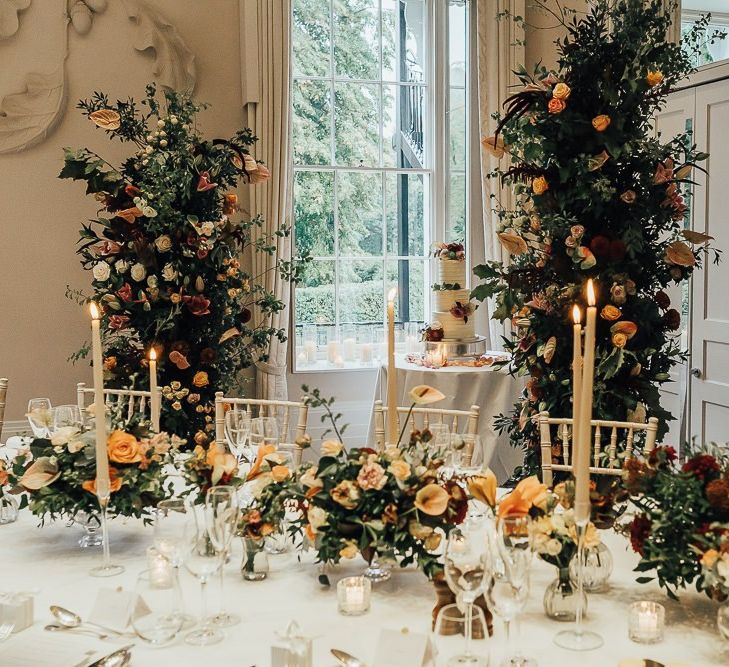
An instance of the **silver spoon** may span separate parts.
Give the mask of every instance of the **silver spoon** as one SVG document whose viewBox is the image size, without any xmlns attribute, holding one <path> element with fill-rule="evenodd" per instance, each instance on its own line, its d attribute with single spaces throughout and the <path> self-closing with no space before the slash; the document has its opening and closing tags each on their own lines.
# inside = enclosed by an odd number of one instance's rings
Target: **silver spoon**
<svg viewBox="0 0 729 667">
<path fill-rule="evenodd" d="M 359 660 L 350 654 L 344 651 L 336 649 L 331 649 L 331 653 L 339 662 L 343 667 L 365 667 L 365 663 Z"/>
<path fill-rule="evenodd" d="M 81 626 L 94 626 L 105 632 L 110 632 L 121 637 L 123 633 L 104 627 L 89 621 L 84 622 L 79 615 L 69 610 L 57 605 L 51 605 L 50 610 L 53 617 L 57 620 L 59 624 L 68 628 L 77 628 Z"/>
<path fill-rule="evenodd" d="M 89 667 L 125 667 L 129 662 L 131 658 L 131 653 L 129 649 L 133 646 L 127 646 L 121 648 L 91 664 Z"/>
<path fill-rule="evenodd" d="M 49 624 L 44 627 L 44 630 L 52 632 L 64 632 L 78 634 L 86 634 L 94 636 L 100 639 L 107 639 L 108 635 L 90 628 L 83 628 L 81 627 L 75 628 L 59 624 Z"/>
</svg>

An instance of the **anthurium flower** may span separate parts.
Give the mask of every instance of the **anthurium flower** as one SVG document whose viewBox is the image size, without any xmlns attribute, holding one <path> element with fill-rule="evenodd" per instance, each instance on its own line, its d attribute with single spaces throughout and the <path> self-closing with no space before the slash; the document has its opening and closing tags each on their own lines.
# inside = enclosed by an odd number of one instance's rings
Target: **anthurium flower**
<svg viewBox="0 0 729 667">
<path fill-rule="evenodd" d="M 447 491 L 442 486 L 432 483 L 423 487 L 417 492 L 415 502 L 415 507 L 419 510 L 431 516 L 438 516 L 443 514 L 447 509 L 450 497 Z"/>
<path fill-rule="evenodd" d="M 203 192 L 208 191 L 216 187 L 217 183 L 210 182 L 210 176 L 208 171 L 204 171 L 200 173 L 198 181 L 196 188 L 197 192 Z"/>
<path fill-rule="evenodd" d="M 168 357 L 171 363 L 172 363 L 180 370 L 185 370 L 190 368 L 190 364 L 186 357 L 183 354 L 176 350 L 172 350 L 169 354 Z"/>
<path fill-rule="evenodd" d="M 220 482 L 224 475 L 232 475 L 237 468 L 237 460 L 231 453 L 220 453 L 215 451 L 215 447 L 211 446 L 210 450 L 214 452 L 213 462 L 212 463 L 213 469 L 211 475 L 211 482 L 214 486 Z"/>
<path fill-rule="evenodd" d="M 496 503 L 496 497 L 497 481 L 493 472 L 489 469 L 480 474 L 471 477 L 468 482 L 468 490 L 472 497 L 493 508 Z"/>
<path fill-rule="evenodd" d="M 96 126 L 106 130 L 115 130 L 120 128 L 120 114 L 114 110 L 108 109 L 99 109 L 89 114 L 89 118 Z"/>
<path fill-rule="evenodd" d="M 485 150 L 498 159 L 501 159 L 504 155 L 507 148 L 501 136 L 497 137 L 493 136 L 487 137 L 482 137 L 481 143 Z"/>
<path fill-rule="evenodd" d="M 290 469 L 285 465 L 277 465 L 272 467 L 271 471 L 272 477 L 275 482 L 281 482 L 289 478 L 291 474 Z"/>
<path fill-rule="evenodd" d="M 634 336 L 638 329 L 638 326 L 634 323 L 630 321 L 619 321 L 611 326 L 611 333 L 615 334 L 618 333 L 624 334 L 629 340 Z"/>
<path fill-rule="evenodd" d="M 412 402 L 418 405 L 428 405 L 442 400 L 446 397 L 442 392 L 428 385 L 417 385 L 410 390 L 409 395 Z"/>
<path fill-rule="evenodd" d="M 592 172 L 601 169 L 604 165 L 609 159 L 609 154 L 604 149 L 602 152 L 588 159 L 587 164 L 588 171 Z"/>
<path fill-rule="evenodd" d="M 261 474 L 261 470 L 265 457 L 276 451 L 276 445 L 264 445 L 259 446 L 255 460 L 248 473 L 246 479 L 249 481 L 253 480 Z"/>
<path fill-rule="evenodd" d="M 513 232 L 499 232 L 497 235 L 502 244 L 510 254 L 518 256 L 527 252 L 528 248 L 525 240 L 519 235 Z"/>
<path fill-rule="evenodd" d="M 548 491 L 547 486 L 539 482 L 537 476 L 530 476 L 520 481 L 510 494 L 501 500 L 498 507 L 498 517 L 527 515 L 533 506 L 545 508 L 548 496 Z"/>
<path fill-rule="evenodd" d="M 61 474 L 57 463 L 54 458 L 48 457 L 38 457 L 25 471 L 18 483 L 27 490 L 38 490 L 53 483 Z"/>
<path fill-rule="evenodd" d="M 124 219 L 127 223 L 132 224 L 134 223 L 136 219 L 143 216 L 143 214 L 141 210 L 135 206 L 130 208 L 125 209 L 115 212 L 114 216 Z"/>
<path fill-rule="evenodd" d="M 666 247 L 665 260 L 668 264 L 672 264 L 680 266 L 694 266 L 696 262 L 696 258 L 691 250 L 686 244 L 681 241 L 674 241 Z"/>
<path fill-rule="evenodd" d="M 254 184 L 258 184 L 264 182 L 270 178 L 270 172 L 266 166 L 262 164 L 258 164 L 257 169 L 249 174 L 249 183 Z"/>
</svg>

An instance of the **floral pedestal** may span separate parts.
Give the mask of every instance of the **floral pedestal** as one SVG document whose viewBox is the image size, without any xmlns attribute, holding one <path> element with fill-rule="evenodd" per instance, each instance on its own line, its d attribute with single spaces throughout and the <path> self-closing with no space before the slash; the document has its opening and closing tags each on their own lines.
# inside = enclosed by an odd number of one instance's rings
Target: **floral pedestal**
<svg viewBox="0 0 729 667">
<path fill-rule="evenodd" d="M 72 520 L 73 524 L 77 525 L 83 529 L 83 535 L 79 538 L 78 543 L 81 548 L 85 548 L 98 547 L 103 545 L 103 537 L 100 520 L 97 515 L 84 512 L 78 512 Z"/>
<path fill-rule="evenodd" d="M 243 544 L 243 558 L 241 566 L 241 573 L 244 579 L 248 581 L 260 581 L 267 578 L 269 570 L 268 556 L 265 550 L 265 543 L 263 539 L 242 538 Z"/>
<path fill-rule="evenodd" d="M 583 560 L 583 583 L 585 592 L 600 592 L 607 588 L 609 578 L 612 573 L 613 567 L 613 558 L 608 548 L 604 543 L 600 542 L 597 546 L 585 549 Z M 570 575 L 573 581 L 577 581 L 577 554 L 572 559 L 569 566 Z"/>
<path fill-rule="evenodd" d="M 433 582 L 437 600 L 432 613 L 432 624 L 434 629 L 437 617 L 440 610 L 447 605 L 457 603 L 457 599 L 455 595 L 448 585 L 443 575 L 439 574 L 434 577 Z M 486 603 L 485 599 L 482 594 L 476 599 L 475 604 L 483 611 L 487 624 L 489 636 L 493 635 L 493 617 Z M 474 623 L 473 628 L 473 639 L 483 639 L 480 635 L 482 626 L 478 623 Z M 454 628 L 454 633 L 461 630 Z"/>
<path fill-rule="evenodd" d="M 545 614 L 551 619 L 564 622 L 571 622 L 575 620 L 577 603 L 578 598 L 576 589 L 571 580 L 569 568 L 565 567 L 558 570 L 558 577 L 553 581 L 549 585 L 545 591 L 543 602 Z M 582 596 L 583 598 L 583 610 L 587 608 L 587 597 L 583 590 Z"/>
<path fill-rule="evenodd" d="M 18 516 L 18 502 L 14 497 L 0 490 L 0 525 L 11 523 L 17 520 Z"/>
</svg>

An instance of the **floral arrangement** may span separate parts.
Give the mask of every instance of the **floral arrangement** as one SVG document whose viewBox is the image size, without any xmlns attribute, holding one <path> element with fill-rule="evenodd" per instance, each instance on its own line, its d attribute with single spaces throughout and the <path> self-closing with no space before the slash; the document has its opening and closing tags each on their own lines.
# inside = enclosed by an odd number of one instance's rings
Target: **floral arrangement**
<svg viewBox="0 0 729 667">
<path fill-rule="evenodd" d="M 693 55 L 706 42 L 707 18 L 702 18 L 677 46 L 664 40 L 671 14 L 660 0 L 598 0 L 578 14 L 551 0 L 535 1 L 564 27 L 567 36 L 556 44 L 560 55 L 556 72 L 538 65 L 532 74 L 522 67 L 517 73 L 523 87 L 507 99 L 495 135 L 482 140 L 484 148 L 501 162 L 493 174 L 513 193 L 513 206 L 496 206 L 499 239 L 511 256 L 508 263 L 492 262 L 474 268 L 482 283 L 472 292 L 475 299 L 495 298 L 494 319 L 511 322 L 513 335 L 504 345 L 512 355 L 513 373 L 530 376 L 525 393 L 511 415 L 501 416 L 496 425 L 526 452 L 522 476 L 539 471 L 539 435 L 534 416 L 542 410 L 558 416 L 571 415 L 571 306 L 583 302 L 583 284 L 593 277 L 599 290 L 594 406 L 602 418 L 624 421 L 641 406 L 661 424 L 660 440 L 672 416 L 659 405 L 659 386 L 669 379 L 669 370 L 684 357 L 673 334 L 680 326 L 680 314 L 664 289 L 687 280 L 705 257 L 711 237 L 686 229 L 686 204 L 683 193 L 693 184 L 692 175 L 707 155 L 697 151 L 687 134 L 673 138 L 655 137 L 652 120 L 678 82 L 694 70 Z"/>
<path fill-rule="evenodd" d="M 449 310 L 450 314 L 454 317 L 458 319 L 463 319 L 464 323 L 467 323 L 469 318 L 472 314 L 474 310 L 474 306 L 470 303 L 462 303 L 457 300 Z"/>
<path fill-rule="evenodd" d="M 718 584 L 721 589 L 720 574 L 724 585 L 724 555 L 729 549 L 727 542 L 729 534 L 729 460 L 708 448 L 692 453 L 684 463 L 679 465 L 675 450 L 671 447 L 656 447 L 645 460 L 633 459 L 626 462 L 624 470 L 624 485 L 637 512 L 628 528 L 632 548 L 642 557 L 636 571 L 644 572 L 654 571 L 660 585 L 665 588 L 670 596 L 675 598 L 675 591 L 695 581 L 697 589 L 713 595 Z M 637 579 L 642 583 L 652 580 L 651 576 L 642 576 Z"/>
<path fill-rule="evenodd" d="M 425 342 L 438 342 L 443 341 L 444 333 L 442 324 L 438 321 L 435 321 L 431 323 L 421 331 L 421 340 Z"/>
<path fill-rule="evenodd" d="M 456 242 L 446 243 L 441 242 L 432 244 L 432 253 L 435 258 L 465 261 L 465 249 L 463 244 Z"/>
<path fill-rule="evenodd" d="M 701 554 L 701 571 L 700 578 L 702 588 L 711 592 L 716 597 L 729 598 L 729 526 L 713 526 L 713 528 Z"/>
<path fill-rule="evenodd" d="M 92 515 L 99 511 L 96 489 L 95 430 L 81 431 L 73 427 L 65 427 L 58 430 L 50 439 L 36 438 L 13 458 L 0 473 L 0 482 L 12 493 L 22 494 L 20 508 L 26 507 L 42 520 L 64 518 L 73 519 L 80 511 Z M 183 441 L 166 433 L 151 434 L 139 421 L 119 425 L 108 434 L 108 450 L 111 494 L 108 507 L 111 514 L 139 518 L 149 521 L 148 510 L 172 495 L 169 461 Z"/>
<path fill-rule="evenodd" d="M 191 452 L 179 452 L 175 458 L 175 464 L 183 480 L 185 487 L 181 495 L 192 497 L 195 503 L 203 503 L 208 489 L 218 485 L 240 486 L 246 481 L 239 476 L 239 465 L 235 456 L 227 452 L 219 452 L 214 444 L 207 448 L 197 444 Z"/>
<path fill-rule="evenodd" d="M 112 102 L 101 92 L 78 104 L 83 113 L 112 139 L 129 144 L 135 149 L 117 168 L 89 149 L 67 150 L 60 177 L 86 181 L 86 192 L 99 203 L 99 216 L 82 227 L 79 251 L 83 267 L 92 273 L 92 295 L 74 291 L 68 294 L 83 303 L 92 298 L 104 307 L 102 326 L 105 348 L 105 381 L 110 387 L 145 384 L 146 353 L 152 346 L 158 351 L 160 382 L 163 392 L 162 429 L 179 434 L 192 434 L 193 444 L 206 445 L 213 439 L 214 391 L 229 391 L 237 382 L 238 371 L 266 358 L 270 337 L 285 340 L 285 330 L 271 326 L 271 317 L 285 306 L 260 283 L 261 277 L 243 271 L 239 259 L 245 251 L 274 255 L 277 237 L 289 235 L 286 227 L 269 236 L 263 233 L 261 217 L 241 216 L 235 189 L 240 183 L 256 184 L 270 178 L 269 170 L 249 154 L 255 138 L 249 130 L 241 130 L 229 139 L 203 139 L 195 118 L 203 107 L 185 93 L 165 91 L 163 104 L 158 100 L 154 84 L 149 86 L 140 106 L 133 100 Z M 285 280 L 296 280 L 299 263 L 280 260 L 273 269 Z"/>
</svg>

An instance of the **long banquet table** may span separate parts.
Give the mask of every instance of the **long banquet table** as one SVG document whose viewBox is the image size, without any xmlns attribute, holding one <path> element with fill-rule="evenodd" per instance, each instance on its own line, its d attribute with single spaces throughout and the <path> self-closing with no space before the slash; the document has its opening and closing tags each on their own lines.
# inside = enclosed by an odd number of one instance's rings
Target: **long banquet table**
<svg viewBox="0 0 729 667">
<path fill-rule="evenodd" d="M 318 569 L 309 553 L 299 561 L 294 553 L 270 557 L 271 571 L 268 580 L 253 583 L 241 580 L 239 542 L 225 571 L 227 607 L 240 613 L 244 622 L 226 630 L 227 638 L 220 644 L 203 648 L 187 646 L 180 637 L 170 647 L 152 648 L 135 639 L 97 641 L 91 637 L 45 632 L 42 627 L 52 620 L 47 607 L 54 602 L 87 616 L 100 586 L 134 588 L 137 575 L 145 566 L 144 554 L 152 539 L 152 530 L 136 520 L 112 520 L 112 556 L 127 567 L 122 575 L 105 580 L 91 578 L 87 570 L 100 560 L 99 549 L 81 550 L 77 545 L 80 529 L 54 522 L 38 529 L 37 519 L 24 510 L 16 523 L 0 527 L 0 591 L 32 590 L 35 594 L 35 624 L 0 644 L 1 667 L 75 666 L 89 649 L 110 652 L 114 646 L 135 642 L 131 667 L 175 666 L 180 667 L 219 664 L 262 667 L 270 665 L 270 645 L 294 618 L 313 640 L 313 667 L 334 667 L 329 648 L 341 648 L 361 658 L 371 667 L 381 628 L 427 633 L 435 596 L 425 577 L 416 570 L 396 570 L 391 580 L 374 588 L 371 612 L 361 617 L 345 617 L 337 614 L 335 590 L 322 588 L 317 581 Z M 566 625 L 546 619 L 542 609 L 542 596 L 556 569 L 538 560 L 533 561 L 531 598 L 522 617 L 521 635 L 524 648 L 543 667 L 614 667 L 624 658 L 651 658 L 667 665 L 699 667 L 729 666 L 729 642 L 722 642 L 716 627 L 716 604 L 690 590 L 681 595 L 682 605 L 669 600 L 656 585 L 637 585 L 631 570 L 636 561 L 623 538 L 611 532 L 603 535 L 617 562 L 608 592 L 590 596 L 587 626 L 601 631 L 606 643 L 601 650 L 582 655 L 558 648 L 551 640 Z M 657 645 L 638 645 L 627 640 L 628 603 L 642 599 L 658 600 L 666 606 L 666 639 Z M 181 578 L 187 610 L 194 614 L 199 609 L 198 583 L 183 571 Z M 503 627 L 497 617 L 490 650 L 492 667 L 499 663 L 505 646 Z M 361 571 L 363 561 L 357 559 L 334 571 L 332 578 Z M 8 657 L 21 653 L 26 658 L 21 661 Z M 58 657 L 47 662 L 55 650 Z"/>
</svg>

